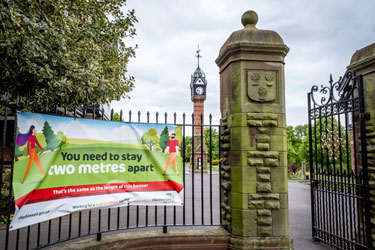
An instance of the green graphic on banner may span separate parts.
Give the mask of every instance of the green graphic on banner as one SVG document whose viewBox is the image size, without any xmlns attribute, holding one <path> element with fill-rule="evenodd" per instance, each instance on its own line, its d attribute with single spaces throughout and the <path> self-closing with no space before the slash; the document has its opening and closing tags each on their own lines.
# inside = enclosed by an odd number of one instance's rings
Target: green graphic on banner
<svg viewBox="0 0 375 250">
<path fill-rule="evenodd" d="M 145 205 L 182 205 L 183 185 L 182 158 L 180 153 L 182 138 L 181 127 L 172 125 L 115 122 L 73 118 L 18 112 L 17 137 L 15 151 L 13 185 L 16 207 L 16 211 L 11 226 L 12 230 L 80 210 L 108 206 Z"/>
</svg>

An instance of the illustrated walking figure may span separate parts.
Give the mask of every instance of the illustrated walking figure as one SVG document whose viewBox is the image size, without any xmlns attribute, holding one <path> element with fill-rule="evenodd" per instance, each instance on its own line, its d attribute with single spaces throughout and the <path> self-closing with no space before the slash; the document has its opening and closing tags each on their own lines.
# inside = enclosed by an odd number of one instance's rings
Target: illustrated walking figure
<svg viewBox="0 0 375 250">
<path fill-rule="evenodd" d="M 176 138 L 175 140 L 176 135 L 177 134 L 173 133 L 171 135 L 171 140 L 168 141 L 166 145 L 166 147 L 165 154 L 170 153 L 169 157 L 167 161 L 163 175 L 166 175 L 167 170 L 171 162 L 173 165 L 177 175 L 179 175 L 178 169 L 177 166 L 176 159 L 179 148 L 179 142 Z"/>
<path fill-rule="evenodd" d="M 22 183 L 23 184 L 30 169 L 30 168 L 34 161 L 35 161 L 43 177 L 45 176 L 42 165 L 38 156 L 36 148 L 36 144 L 44 153 L 44 150 L 39 143 L 36 137 L 36 130 L 34 125 L 31 125 L 28 133 L 24 134 L 19 134 L 17 137 L 16 143 L 18 146 L 22 146 L 26 144 L 27 141 L 27 149 L 29 157 L 29 160 L 25 174 L 23 178 Z"/>
</svg>

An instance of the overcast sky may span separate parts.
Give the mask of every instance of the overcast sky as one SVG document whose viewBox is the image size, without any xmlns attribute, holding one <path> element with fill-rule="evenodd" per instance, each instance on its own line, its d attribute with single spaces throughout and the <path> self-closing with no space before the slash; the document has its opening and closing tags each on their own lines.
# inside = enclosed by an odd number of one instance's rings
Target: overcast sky
<svg viewBox="0 0 375 250">
<path fill-rule="evenodd" d="M 242 29 L 241 16 L 246 10 L 255 10 L 259 18 L 257 28 L 277 31 L 291 50 L 285 59 L 287 124 L 293 126 L 307 123 L 307 111 L 306 96 L 313 84 L 327 84 L 331 72 L 334 80 L 345 73 L 346 67 L 350 62 L 351 57 L 356 50 L 375 42 L 375 0 L 245 0 L 128 0 L 127 5 L 124 9 L 134 9 L 139 21 L 136 25 L 137 35 L 132 41 L 126 40 L 130 44 L 138 44 L 137 56 L 129 62 L 128 72 L 136 78 L 135 89 L 128 95 L 132 98 L 112 103 L 112 107 L 118 112 L 121 108 L 127 115 L 130 109 L 134 114 L 140 110 L 145 121 L 145 111 L 150 111 L 153 123 L 156 110 L 163 115 L 165 111 L 172 115 L 174 111 L 181 117 L 183 112 L 188 114 L 190 124 L 193 107 L 190 97 L 190 83 L 191 75 L 197 67 L 196 49 L 199 43 L 202 57 L 200 61 L 201 68 L 205 71 L 208 83 L 207 96 L 205 103 L 206 122 L 209 112 L 213 115 L 214 123 L 218 123 L 220 118 L 219 101 L 219 70 L 215 62 L 220 48 L 233 31 Z M 159 122 L 165 120 L 159 118 Z"/>
</svg>

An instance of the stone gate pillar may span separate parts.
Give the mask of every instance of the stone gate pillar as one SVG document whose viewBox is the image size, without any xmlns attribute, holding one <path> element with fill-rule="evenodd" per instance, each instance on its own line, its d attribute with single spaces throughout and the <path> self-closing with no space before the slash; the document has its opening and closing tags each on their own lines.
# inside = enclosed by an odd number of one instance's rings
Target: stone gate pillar
<svg viewBox="0 0 375 250">
<path fill-rule="evenodd" d="M 223 156 L 224 156 L 222 177 L 223 197 L 222 210 L 223 222 L 228 224 L 227 228 L 231 235 L 231 249 L 293 249 L 292 239 L 289 235 L 289 226 L 287 184 L 287 162 L 284 71 L 284 58 L 289 50 L 279 35 L 275 31 L 260 30 L 255 27 L 259 16 L 253 11 L 246 11 L 242 17 L 243 30 L 234 31 L 221 48 L 216 62 L 220 69 L 220 104 L 223 128 L 221 131 Z"/>
<path fill-rule="evenodd" d="M 363 79 L 364 108 L 366 116 L 365 126 L 366 126 L 367 151 L 369 184 L 370 206 L 370 224 L 372 249 L 375 249 L 375 97 L 375 43 L 370 45 L 356 51 L 352 56 L 350 64 L 347 68 L 353 71 L 358 75 L 362 75 Z"/>
</svg>

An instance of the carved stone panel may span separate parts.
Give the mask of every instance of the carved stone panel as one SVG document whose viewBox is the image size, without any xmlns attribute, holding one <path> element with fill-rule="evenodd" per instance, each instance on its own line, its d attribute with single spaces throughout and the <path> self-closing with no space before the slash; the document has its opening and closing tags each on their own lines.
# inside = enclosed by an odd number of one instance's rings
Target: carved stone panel
<svg viewBox="0 0 375 250">
<path fill-rule="evenodd" d="M 268 102 L 276 100 L 276 92 L 277 76 L 275 71 L 250 70 L 247 72 L 248 84 L 248 95 L 251 100 L 257 102 Z"/>
</svg>

